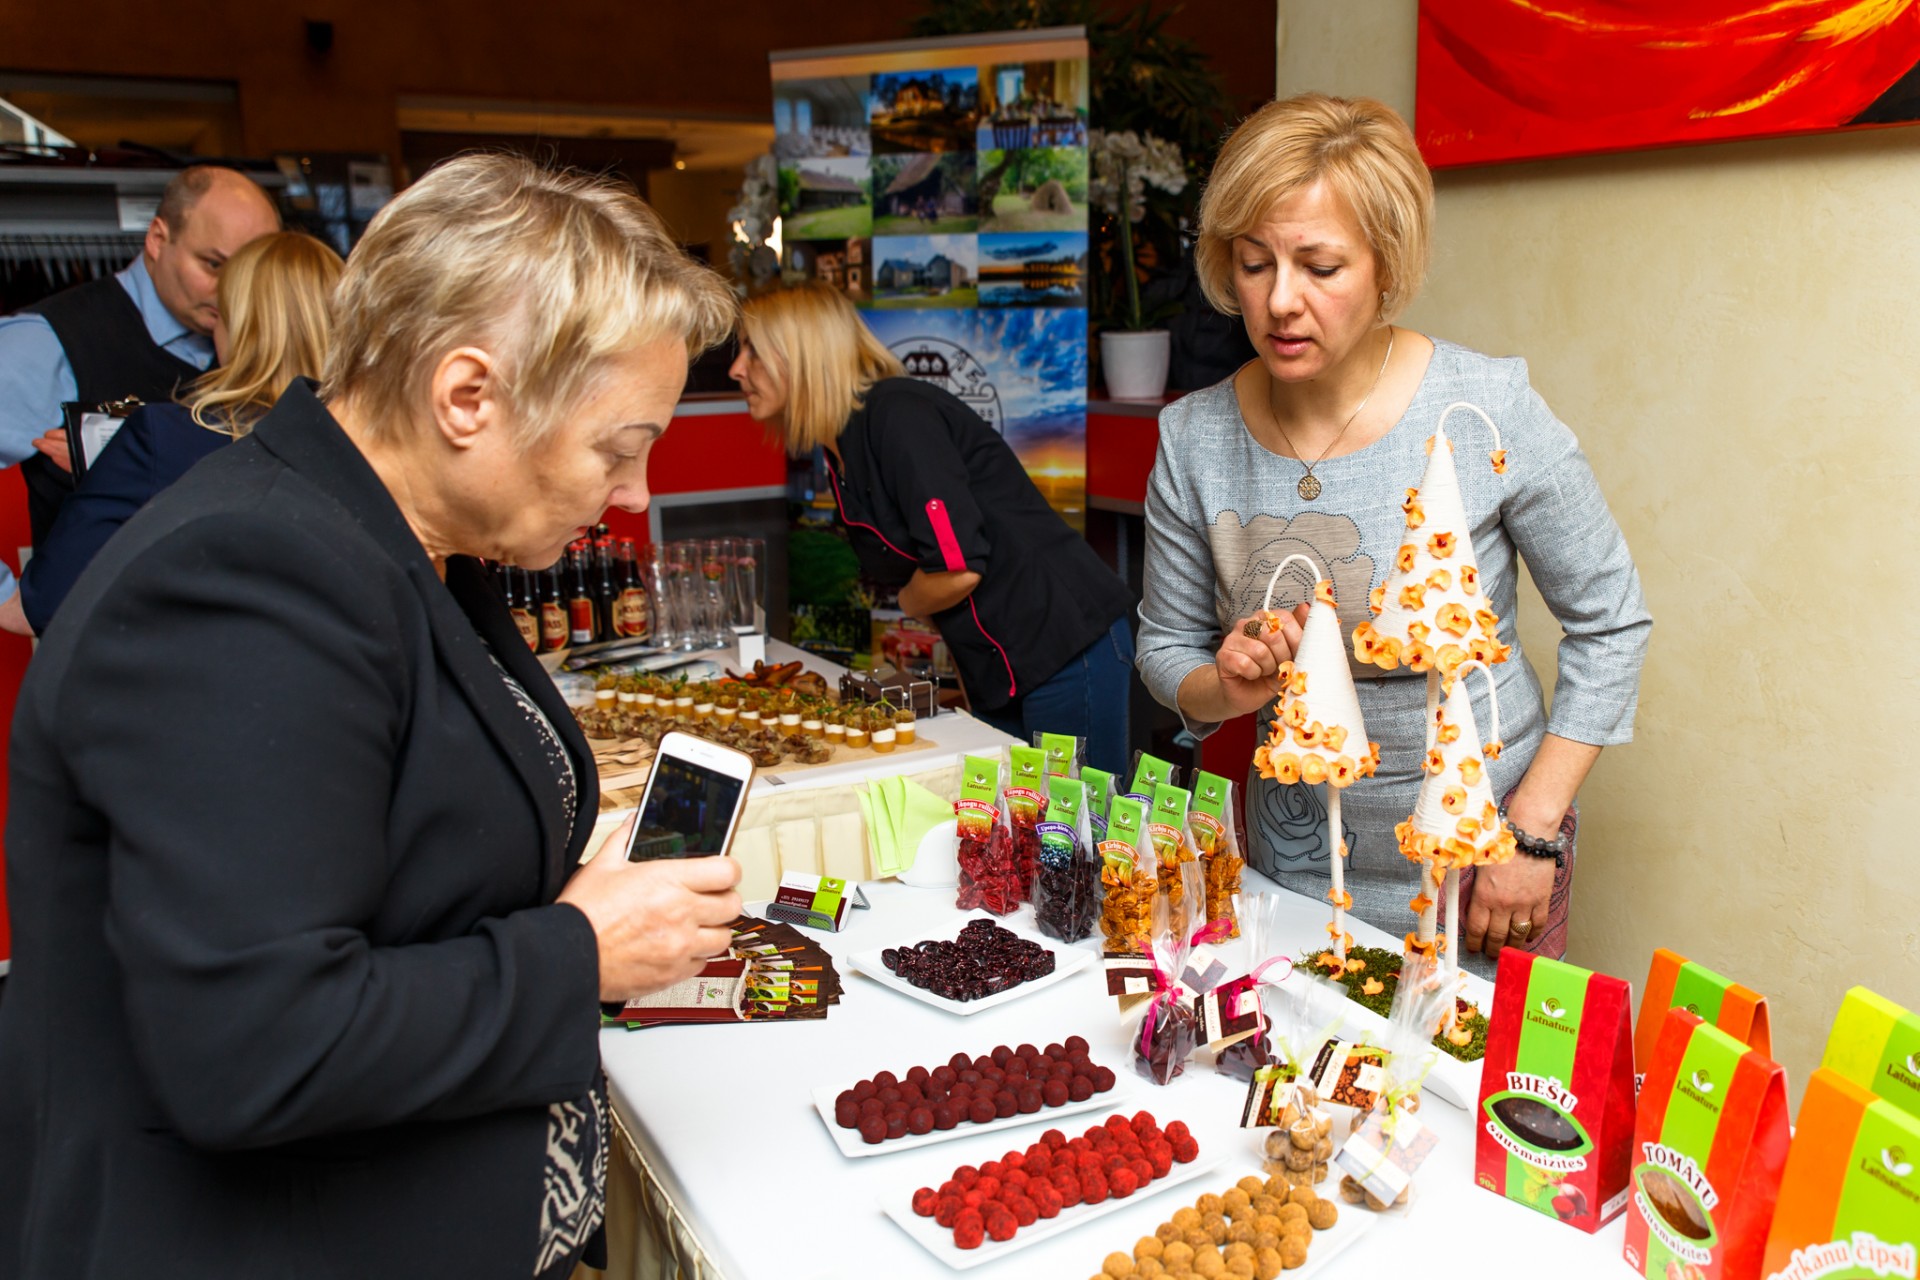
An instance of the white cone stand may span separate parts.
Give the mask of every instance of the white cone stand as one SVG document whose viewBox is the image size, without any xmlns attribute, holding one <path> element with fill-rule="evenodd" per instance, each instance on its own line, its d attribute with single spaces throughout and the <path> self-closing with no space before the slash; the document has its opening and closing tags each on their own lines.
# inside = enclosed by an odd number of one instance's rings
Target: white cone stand
<svg viewBox="0 0 1920 1280">
<path fill-rule="evenodd" d="M 1295 671 L 1306 674 L 1306 698 L 1310 699 L 1313 719 L 1329 729 L 1340 728 L 1346 735 L 1339 748 L 1300 748 L 1302 754 L 1318 755 L 1329 771 L 1327 787 L 1335 956 L 1346 962 L 1344 863 L 1346 853 L 1341 814 L 1341 787 L 1331 780 L 1335 761 L 1342 756 L 1364 762 L 1372 753 L 1347 657 L 1336 606 L 1320 598 L 1318 588 L 1323 581 L 1331 594 L 1331 582 L 1309 556 L 1294 553 L 1281 561 L 1270 578 L 1261 611 L 1270 613 L 1278 580 L 1290 563 L 1301 562 L 1314 573 L 1315 589 L 1293 664 Z M 1274 711 L 1280 716 L 1293 695 L 1284 688 Z"/>
<path fill-rule="evenodd" d="M 1417 831 L 1441 838 L 1458 838 L 1457 823 L 1461 817 L 1494 814 L 1493 821 L 1475 836 L 1476 865 L 1482 865 L 1478 855 L 1496 843 L 1502 826 L 1485 759 L 1484 745 L 1464 679 L 1469 670 L 1477 669 L 1487 678 L 1494 743 L 1500 741 L 1497 693 L 1489 667 L 1478 660 L 1470 660 L 1457 668 L 1440 717 L 1429 715 L 1427 749 L 1439 749 L 1442 762 L 1440 772 L 1425 774 L 1412 820 Z M 1449 868 L 1446 877 L 1446 979 L 1450 984 L 1457 979 L 1460 905 L 1460 868 Z M 1450 743 L 1437 742 L 1440 718 L 1460 732 Z M 1456 786 L 1464 793 L 1455 814 L 1446 808 L 1446 793 Z M 1477 766 L 1475 782 L 1466 782 L 1460 764 L 1471 759 Z M 1446 1025 L 1453 1025 L 1451 1012 Z"/>
</svg>

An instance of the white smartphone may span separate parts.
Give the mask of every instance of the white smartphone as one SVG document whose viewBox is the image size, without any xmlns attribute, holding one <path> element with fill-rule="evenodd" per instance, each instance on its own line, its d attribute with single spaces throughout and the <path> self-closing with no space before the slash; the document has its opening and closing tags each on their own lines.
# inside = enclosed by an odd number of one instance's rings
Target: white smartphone
<svg viewBox="0 0 1920 1280">
<path fill-rule="evenodd" d="M 634 861 L 723 855 L 728 852 L 745 805 L 755 766 L 745 753 L 683 733 L 671 731 L 661 739 L 628 844 L 626 858 Z"/>
</svg>

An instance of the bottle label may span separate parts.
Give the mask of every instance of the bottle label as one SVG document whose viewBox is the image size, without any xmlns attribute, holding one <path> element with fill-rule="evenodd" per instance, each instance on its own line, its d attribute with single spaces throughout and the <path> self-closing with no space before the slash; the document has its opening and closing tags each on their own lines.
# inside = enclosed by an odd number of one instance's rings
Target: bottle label
<svg viewBox="0 0 1920 1280">
<path fill-rule="evenodd" d="M 523 607 L 515 607 L 511 611 L 525 643 L 532 649 L 537 650 L 540 645 L 540 631 L 539 626 L 531 612 Z"/>
<path fill-rule="evenodd" d="M 630 586 L 621 593 L 618 612 L 621 635 L 632 638 L 644 638 L 649 632 L 648 602 L 643 590 Z"/>
<path fill-rule="evenodd" d="M 541 636 L 545 649 L 557 649 L 565 646 L 569 637 L 567 615 L 558 602 L 549 600 L 541 604 Z"/>
<path fill-rule="evenodd" d="M 590 598 L 577 597 L 570 601 L 571 633 L 571 641 L 576 644 L 592 643 L 595 636 L 593 603 Z"/>
</svg>

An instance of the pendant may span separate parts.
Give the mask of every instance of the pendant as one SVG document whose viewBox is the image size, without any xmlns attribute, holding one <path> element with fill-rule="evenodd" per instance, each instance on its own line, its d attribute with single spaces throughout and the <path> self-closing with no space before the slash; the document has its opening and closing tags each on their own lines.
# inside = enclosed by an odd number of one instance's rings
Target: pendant
<svg viewBox="0 0 1920 1280">
<path fill-rule="evenodd" d="M 1319 496 L 1322 490 L 1321 482 L 1309 471 L 1299 481 L 1297 485 L 1297 491 L 1300 497 L 1307 501 L 1313 501 Z"/>
</svg>

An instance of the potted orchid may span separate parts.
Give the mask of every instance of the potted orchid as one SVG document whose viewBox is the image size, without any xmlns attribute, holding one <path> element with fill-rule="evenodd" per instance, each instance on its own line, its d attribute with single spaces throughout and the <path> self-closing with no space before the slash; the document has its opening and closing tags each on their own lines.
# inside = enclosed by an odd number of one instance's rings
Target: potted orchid
<svg viewBox="0 0 1920 1280">
<path fill-rule="evenodd" d="M 1165 392 L 1171 340 L 1167 330 L 1159 326 L 1168 311 L 1179 311 L 1178 303 L 1148 311 L 1142 309 L 1134 225 L 1146 219 L 1149 187 L 1170 196 L 1179 194 L 1188 185 L 1188 170 L 1177 146 L 1148 133 L 1092 131 L 1089 137 L 1091 172 L 1088 200 L 1114 219 L 1117 226 L 1116 296 L 1112 318 L 1100 333 L 1102 364 L 1109 395 L 1122 399 L 1157 399 Z"/>
</svg>

